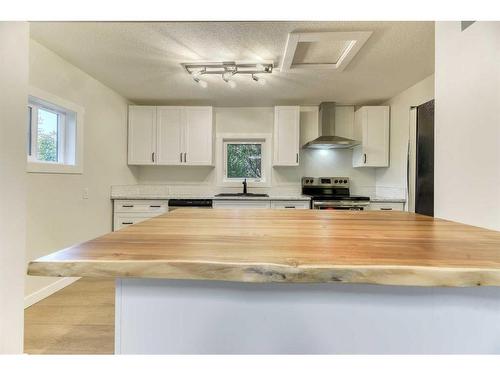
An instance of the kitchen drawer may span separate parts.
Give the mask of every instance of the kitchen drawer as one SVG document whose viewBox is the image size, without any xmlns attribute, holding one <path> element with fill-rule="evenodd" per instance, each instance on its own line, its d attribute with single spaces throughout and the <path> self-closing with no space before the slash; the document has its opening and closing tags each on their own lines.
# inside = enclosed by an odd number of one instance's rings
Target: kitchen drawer
<svg viewBox="0 0 500 375">
<path fill-rule="evenodd" d="M 373 210 L 392 211 L 404 211 L 404 203 L 390 202 L 370 202 L 369 207 L 368 205 L 368 210 Z"/>
<path fill-rule="evenodd" d="M 310 201 L 271 201 L 271 208 L 276 209 L 309 209 L 310 207 Z"/>
<path fill-rule="evenodd" d="M 270 201 L 264 200 L 260 201 L 240 200 L 213 200 L 213 208 L 256 208 L 261 209 L 270 208 Z"/>
<path fill-rule="evenodd" d="M 149 215 L 145 214 L 139 215 L 141 214 L 127 213 L 115 213 L 113 219 L 113 230 L 116 231 L 123 228 L 149 219 L 153 217 L 158 216 L 157 214 L 153 214 Z"/>
<path fill-rule="evenodd" d="M 168 200 L 114 200 L 114 213 L 153 213 L 160 214 L 168 211 Z"/>
</svg>

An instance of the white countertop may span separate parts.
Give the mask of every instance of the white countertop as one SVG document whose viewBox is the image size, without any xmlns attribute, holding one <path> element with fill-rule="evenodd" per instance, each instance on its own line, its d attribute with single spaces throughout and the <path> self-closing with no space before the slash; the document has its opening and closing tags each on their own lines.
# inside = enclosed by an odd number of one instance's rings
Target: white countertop
<svg viewBox="0 0 500 375">
<path fill-rule="evenodd" d="M 122 185 L 120 186 L 112 186 L 111 193 L 111 199 L 134 200 L 144 199 L 145 200 L 196 199 L 229 200 L 242 200 L 265 201 L 275 200 L 288 201 L 309 201 L 311 197 L 301 194 L 299 187 L 280 189 L 274 192 L 270 191 L 250 191 L 258 193 L 269 193 L 268 197 L 229 196 L 219 197 L 215 196 L 218 192 L 210 186 L 177 186 L 155 185 Z M 375 196 L 371 198 L 371 202 L 378 203 L 404 203 L 407 201 L 403 198 L 395 198 Z"/>
<path fill-rule="evenodd" d="M 310 196 L 300 195 L 271 195 L 267 197 L 260 197 L 238 196 L 230 196 L 218 197 L 214 195 L 181 195 L 177 194 L 171 195 L 164 195 L 134 194 L 112 194 L 111 199 L 133 200 L 138 199 L 168 200 L 171 199 L 201 199 L 224 200 L 278 200 L 295 201 L 299 200 L 306 201 L 310 200 Z"/>
</svg>

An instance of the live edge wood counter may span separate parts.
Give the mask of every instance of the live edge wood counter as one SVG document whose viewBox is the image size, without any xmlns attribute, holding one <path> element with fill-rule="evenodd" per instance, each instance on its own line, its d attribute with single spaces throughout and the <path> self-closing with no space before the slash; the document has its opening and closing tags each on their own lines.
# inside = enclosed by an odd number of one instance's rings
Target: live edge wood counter
<svg viewBox="0 0 500 375">
<path fill-rule="evenodd" d="M 405 212 L 290 210 L 220 209 L 206 210 L 180 209 L 152 219 L 37 259 L 29 264 L 29 274 L 44 276 L 124 277 L 235 281 L 242 282 L 320 282 L 365 283 L 416 286 L 465 286 L 500 285 L 500 232 L 493 231 Z"/>
</svg>

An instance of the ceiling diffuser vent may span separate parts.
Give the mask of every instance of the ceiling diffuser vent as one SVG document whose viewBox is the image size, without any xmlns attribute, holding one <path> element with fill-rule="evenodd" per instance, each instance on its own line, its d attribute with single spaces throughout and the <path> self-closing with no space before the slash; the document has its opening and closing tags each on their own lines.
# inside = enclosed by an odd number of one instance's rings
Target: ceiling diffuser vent
<svg viewBox="0 0 500 375">
<path fill-rule="evenodd" d="M 326 32 L 292 33 L 289 34 L 280 70 L 284 72 L 294 69 L 333 69 L 337 71 L 342 71 L 353 58 L 372 34 L 369 30 L 362 32 Z"/>
</svg>

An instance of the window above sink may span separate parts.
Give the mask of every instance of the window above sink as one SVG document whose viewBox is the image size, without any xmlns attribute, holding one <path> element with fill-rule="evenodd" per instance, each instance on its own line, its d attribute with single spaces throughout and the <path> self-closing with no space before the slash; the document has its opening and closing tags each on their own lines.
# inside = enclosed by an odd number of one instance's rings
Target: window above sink
<svg viewBox="0 0 500 375">
<path fill-rule="evenodd" d="M 265 187 L 270 186 L 271 170 L 271 154 L 270 150 L 271 138 L 271 134 L 232 134 L 222 133 L 217 136 L 217 157 L 216 161 L 218 173 L 218 185 L 228 187 L 240 187 L 244 179 L 246 179 L 249 187 Z"/>
</svg>

